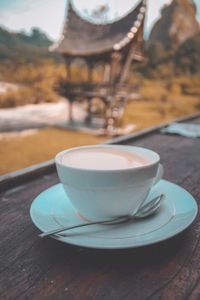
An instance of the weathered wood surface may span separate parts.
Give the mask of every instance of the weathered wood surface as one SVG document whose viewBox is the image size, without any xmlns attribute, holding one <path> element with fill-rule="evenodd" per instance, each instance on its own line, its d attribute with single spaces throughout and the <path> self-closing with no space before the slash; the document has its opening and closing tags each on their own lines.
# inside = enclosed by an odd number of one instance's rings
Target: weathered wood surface
<svg viewBox="0 0 200 300">
<path fill-rule="evenodd" d="M 26 183 L 22 183 L 1 193 L 0 214 L 0 299 L 67 299 L 71 300 L 90 299 L 100 300 L 143 299 L 164 299 L 168 300 L 187 299 L 200 299 L 200 223 L 199 214 L 193 224 L 185 231 L 177 236 L 166 241 L 151 246 L 126 250 L 99 250 L 89 249 L 63 244 L 50 238 L 42 240 L 37 237 L 39 231 L 33 225 L 29 216 L 30 205 L 35 196 L 48 187 L 58 182 L 57 174 L 51 169 L 46 173 L 42 172 L 35 178 L 31 178 Z M 191 139 L 173 135 L 164 135 L 157 131 L 128 141 L 128 144 L 147 147 L 160 153 L 165 170 L 165 178 L 187 189 L 196 199 L 199 205 L 200 199 L 200 139 Z M 200 117 L 191 122 L 200 123 Z"/>
</svg>

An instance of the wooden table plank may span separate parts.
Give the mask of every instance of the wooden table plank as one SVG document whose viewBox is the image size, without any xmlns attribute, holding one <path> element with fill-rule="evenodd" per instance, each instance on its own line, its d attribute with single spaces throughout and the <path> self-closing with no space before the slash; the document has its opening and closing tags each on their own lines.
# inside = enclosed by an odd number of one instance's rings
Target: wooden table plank
<svg viewBox="0 0 200 300">
<path fill-rule="evenodd" d="M 50 238 L 42 240 L 37 237 L 38 230 L 34 227 L 29 216 L 30 204 L 38 193 L 58 182 L 56 172 L 52 170 L 48 173 L 42 172 L 42 174 L 1 193 L 0 212 L 1 216 L 0 221 L 0 299 L 78 299 L 113 300 L 130 299 L 200 299 L 200 247 L 199 243 L 200 235 L 200 225 L 199 214 L 192 226 L 177 236 L 166 241 L 151 246 L 124 250 L 99 250 L 89 249 L 63 244 Z M 199 205 L 200 197 L 200 139 L 190 139 L 175 135 L 164 135 L 157 131 L 128 141 L 128 144 L 147 147 L 160 153 L 162 162 L 165 168 L 165 178 L 187 189 L 196 199 Z M 200 117 L 194 121 L 200 124 Z M 126 144 L 126 141 L 121 141 L 121 144 Z"/>
</svg>

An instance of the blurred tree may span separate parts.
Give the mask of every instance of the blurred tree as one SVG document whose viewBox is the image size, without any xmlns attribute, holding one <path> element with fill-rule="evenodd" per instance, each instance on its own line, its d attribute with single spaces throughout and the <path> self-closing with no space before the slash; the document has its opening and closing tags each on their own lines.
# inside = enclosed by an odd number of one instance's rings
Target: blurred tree
<svg viewBox="0 0 200 300">
<path fill-rule="evenodd" d="M 147 50 L 147 54 L 149 62 L 150 65 L 154 66 L 161 62 L 164 59 L 168 56 L 168 53 L 165 47 L 162 43 L 158 42 L 153 43 L 155 44 L 150 45 L 148 49 Z"/>
</svg>

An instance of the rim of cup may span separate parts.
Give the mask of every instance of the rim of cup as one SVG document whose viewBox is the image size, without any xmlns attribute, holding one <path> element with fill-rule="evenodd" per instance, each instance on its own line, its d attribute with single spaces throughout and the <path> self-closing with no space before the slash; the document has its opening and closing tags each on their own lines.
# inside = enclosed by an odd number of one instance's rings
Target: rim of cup
<svg viewBox="0 0 200 300">
<path fill-rule="evenodd" d="M 60 152 L 55 156 L 55 159 L 56 165 L 67 168 L 73 170 L 92 172 L 97 172 L 101 173 L 106 172 L 115 172 L 113 173 L 120 172 L 127 172 L 127 171 L 143 169 L 154 166 L 160 162 L 160 157 L 158 153 L 154 151 L 147 148 L 134 146 L 118 145 L 88 145 L 86 146 L 80 146 L 67 149 Z M 120 147 L 122 151 L 128 151 L 128 149 L 133 150 L 135 149 L 144 152 L 149 152 L 153 157 L 150 158 L 150 163 L 143 166 L 134 167 L 130 167 L 119 169 L 99 169 L 81 168 L 73 166 L 69 166 L 66 164 L 62 163 L 62 157 L 68 153 L 73 152 L 84 149 L 94 149 L 97 148 L 116 148 L 120 149 Z M 145 155 L 146 154 L 142 153 L 140 154 L 145 156 Z M 148 156 L 145 157 L 149 159 L 149 156 L 147 157 Z"/>
</svg>

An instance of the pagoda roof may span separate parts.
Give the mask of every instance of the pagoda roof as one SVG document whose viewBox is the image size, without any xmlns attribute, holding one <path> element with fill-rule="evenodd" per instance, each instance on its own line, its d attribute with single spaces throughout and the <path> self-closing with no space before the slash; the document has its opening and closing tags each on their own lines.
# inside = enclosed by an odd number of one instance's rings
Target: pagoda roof
<svg viewBox="0 0 200 300">
<path fill-rule="evenodd" d="M 96 24 L 84 19 L 77 13 L 72 5 L 71 1 L 69 1 L 68 10 L 66 17 L 64 28 L 61 36 L 59 40 L 51 46 L 49 50 L 55 52 L 68 56 L 86 57 L 97 56 L 102 54 L 120 50 L 130 44 L 133 39 L 137 36 L 137 32 L 143 27 L 145 14 L 146 10 L 146 1 L 143 0 L 139 2 L 137 6 L 130 11 L 127 15 L 120 19 L 114 22 L 105 24 Z"/>
</svg>

